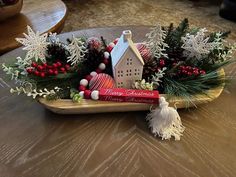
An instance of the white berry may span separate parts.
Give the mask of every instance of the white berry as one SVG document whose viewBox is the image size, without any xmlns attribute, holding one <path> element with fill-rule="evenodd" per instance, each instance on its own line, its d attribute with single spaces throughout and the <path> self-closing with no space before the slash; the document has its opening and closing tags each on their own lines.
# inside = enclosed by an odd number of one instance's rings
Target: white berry
<svg viewBox="0 0 236 177">
<path fill-rule="evenodd" d="M 99 98 L 99 91 L 95 90 L 91 92 L 91 98 L 94 100 L 98 100 Z"/>
<path fill-rule="evenodd" d="M 101 70 L 105 70 L 106 66 L 104 63 L 100 63 L 98 68 Z"/>
<path fill-rule="evenodd" d="M 104 58 L 109 59 L 110 56 L 109 52 L 104 52 Z"/>
<path fill-rule="evenodd" d="M 84 98 L 84 91 L 80 91 L 79 94 L 81 97 L 82 98 Z"/>
<path fill-rule="evenodd" d="M 115 47 L 115 44 L 112 42 L 108 45 L 113 48 Z"/>
<path fill-rule="evenodd" d="M 97 75 L 98 74 L 94 71 L 93 70 L 90 74 L 92 77 L 93 75 L 93 77 Z"/>
<path fill-rule="evenodd" d="M 80 85 L 87 87 L 88 84 L 88 80 L 87 79 L 83 79 L 80 81 Z"/>
</svg>

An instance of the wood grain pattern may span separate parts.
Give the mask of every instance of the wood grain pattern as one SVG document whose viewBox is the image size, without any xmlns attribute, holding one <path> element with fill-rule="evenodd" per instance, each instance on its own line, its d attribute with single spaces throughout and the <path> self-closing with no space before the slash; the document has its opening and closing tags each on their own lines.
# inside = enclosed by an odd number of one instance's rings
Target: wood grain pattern
<svg viewBox="0 0 236 177">
<path fill-rule="evenodd" d="M 67 9 L 64 3 L 60 0 L 53 0 L 49 1 L 45 0 L 38 1 L 30 0 L 24 0 L 23 7 L 21 13 L 13 17 L 0 22 L 0 44 L 1 42 L 0 49 L 0 55 L 6 52 L 16 48 L 20 46 L 20 44 L 14 40 L 17 37 L 22 37 L 22 33 L 27 32 L 27 25 L 30 25 L 34 31 L 39 31 L 40 33 L 51 32 L 57 32 L 59 33 L 62 29 L 64 25 L 67 13 Z"/>
<path fill-rule="evenodd" d="M 145 120 L 146 112 L 109 113 L 105 114 L 73 115 L 59 115 L 48 111 L 38 103 L 25 96 L 10 95 L 9 88 L 13 83 L 7 82 L 4 74 L 0 70 L 0 175 L 4 177 L 100 177 L 114 177 L 119 176 L 126 177 L 130 176 L 135 177 L 167 177 L 171 176 L 188 177 L 234 177 L 236 174 L 236 108 L 236 91 L 236 79 L 232 80 L 232 84 L 225 89 L 219 98 L 208 104 L 199 106 L 198 109 L 182 110 L 179 111 L 181 118 L 186 129 L 181 141 L 162 141 L 158 138 L 153 137 L 150 133 Z M 102 35 L 109 40 L 111 40 L 119 36 L 121 31 L 128 29 L 132 30 L 136 41 L 141 41 L 148 29 L 147 27 L 115 27 L 113 28 L 106 28 L 83 30 L 75 32 L 76 35 L 98 36 Z M 0 58 L 0 62 L 8 62 L 17 55 L 24 55 L 20 49 L 16 49 Z M 236 65 L 225 69 L 227 74 L 235 75 Z M 64 39 L 71 36 L 71 33 L 67 33 L 60 36 Z"/>
</svg>

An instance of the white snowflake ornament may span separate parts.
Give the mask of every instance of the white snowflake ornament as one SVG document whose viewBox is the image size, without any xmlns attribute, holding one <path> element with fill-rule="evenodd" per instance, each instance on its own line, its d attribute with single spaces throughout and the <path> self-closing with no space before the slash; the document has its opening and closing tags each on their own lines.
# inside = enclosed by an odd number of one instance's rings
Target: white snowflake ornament
<svg viewBox="0 0 236 177">
<path fill-rule="evenodd" d="M 71 65 L 76 65 L 80 63 L 84 58 L 85 54 L 87 51 L 87 50 L 84 44 L 86 43 L 82 41 L 81 38 L 77 38 L 73 36 L 72 39 L 71 43 L 67 46 L 69 47 L 67 48 L 70 53 L 70 57 L 69 55 L 67 62 L 71 62 Z"/>
<path fill-rule="evenodd" d="M 191 58 L 196 57 L 197 59 L 201 59 L 202 57 L 202 55 L 208 54 L 215 48 L 216 44 L 215 42 L 208 42 L 209 38 L 210 37 L 205 37 L 205 32 L 207 32 L 208 31 L 204 28 L 202 29 L 201 29 L 195 34 L 197 35 L 190 35 L 189 33 L 184 37 L 182 37 L 182 39 L 183 43 L 182 48 L 185 49 L 183 53 L 187 58 Z"/>
<path fill-rule="evenodd" d="M 36 32 L 36 33 L 32 30 L 30 26 L 27 26 L 27 28 L 28 34 L 23 33 L 23 34 L 25 38 L 16 38 L 16 40 L 24 46 L 23 50 L 27 50 L 28 51 L 25 58 L 26 61 L 31 61 L 29 60 L 33 59 L 37 62 L 38 60 L 42 60 L 40 61 L 45 62 L 45 55 L 47 47 L 48 44 L 47 39 L 48 34 L 47 33 L 40 35 L 39 32 Z"/>
</svg>

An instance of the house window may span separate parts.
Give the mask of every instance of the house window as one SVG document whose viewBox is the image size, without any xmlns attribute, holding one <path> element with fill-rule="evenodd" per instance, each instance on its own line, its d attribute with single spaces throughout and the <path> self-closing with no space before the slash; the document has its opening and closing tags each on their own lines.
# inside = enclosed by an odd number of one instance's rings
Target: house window
<svg viewBox="0 0 236 177">
<path fill-rule="evenodd" d="M 117 73 L 117 77 L 123 77 L 123 71 L 121 70 L 120 69 Z"/>
<path fill-rule="evenodd" d="M 118 89 L 119 88 L 123 87 L 123 82 L 118 82 L 117 85 Z"/>
<path fill-rule="evenodd" d="M 131 69 L 127 69 L 126 72 L 126 76 L 132 76 L 132 70 Z"/>
<path fill-rule="evenodd" d="M 132 65 L 132 58 L 127 58 L 127 59 L 126 62 L 127 60 L 127 65 Z"/>
<path fill-rule="evenodd" d="M 134 69 L 134 74 L 135 76 L 139 76 L 140 74 L 140 69 Z"/>
</svg>

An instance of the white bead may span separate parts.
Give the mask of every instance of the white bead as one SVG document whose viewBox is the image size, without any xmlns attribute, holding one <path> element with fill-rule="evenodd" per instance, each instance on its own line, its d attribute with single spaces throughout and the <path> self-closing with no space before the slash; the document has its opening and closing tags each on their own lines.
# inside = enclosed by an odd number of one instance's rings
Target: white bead
<svg viewBox="0 0 236 177">
<path fill-rule="evenodd" d="M 80 91 L 79 94 L 81 97 L 82 98 L 84 98 L 84 91 Z"/>
<path fill-rule="evenodd" d="M 87 87 L 88 83 L 88 80 L 84 79 L 83 78 L 80 82 L 80 85 Z"/>
<path fill-rule="evenodd" d="M 110 56 L 109 52 L 104 52 L 104 58 L 109 59 Z"/>
<path fill-rule="evenodd" d="M 115 47 L 115 44 L 112 42 L 108 45 L 113 48 Z"/>
<path fill-rule="evenodd" d="M 99 98 L 99 91 L 95 90 L 91 92 L 91 98 L 94 100 L 98 100 Z"/>
<path fill-rule="evenodd" d="M 100 63 L 98 68 L 101 70 L 105 70 L 106 66 L 104 63 Z"/>
<path fill-rule="evenodd" d="M 92 77 L 93 75 L 93 77 L 97 75 L 98 74 L 94 71 L 93 70 L 90 74 Z"/>
</svg>

